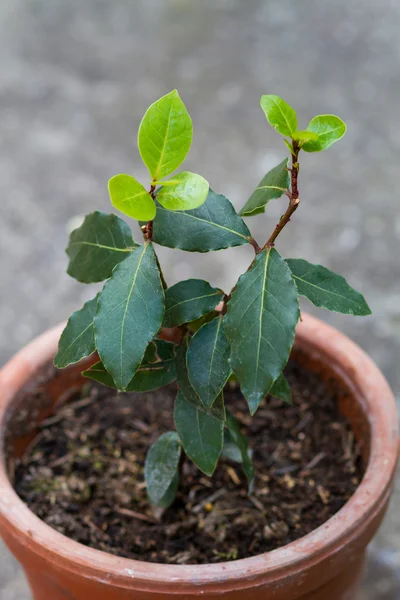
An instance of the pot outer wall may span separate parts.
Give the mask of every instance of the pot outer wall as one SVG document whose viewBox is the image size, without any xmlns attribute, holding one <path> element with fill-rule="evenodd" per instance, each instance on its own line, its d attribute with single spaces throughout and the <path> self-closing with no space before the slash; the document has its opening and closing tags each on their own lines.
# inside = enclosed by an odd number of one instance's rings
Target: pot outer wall
<svg viewBox="0 0 400 600">
<path fill-rule="evenodd" d="M 357 586 L 361 575 L 367 545 L 375 533 L 385 513 L 390 496 L 399 448 L 397 413 L 393 396 L 385 379 L 369 357 L 343 334 L 312 317 L 304 315 L 296 336 L 294 358 L 320 374 L 339 390 L 341 411 L 350 419 L 356 438 L 363 443 L 366 473 L 356 493 L 336 515 L 310 534 L 278 550 L 250 558 L 227 563 L 188 566 L 152 564 L 121 558 L 88 548 L 60 534 L 38 519 L 16 495 L 8 479 L 5 452 L 5 434 L 7 429 L 15 432 L 11 445 L 13 454 L 21 453 L 31 437 L 16 431 L 13 423 L 35 419 L 38 423 L 50 413 L 50 405 L 35 415 L 23 414 L 21 390 L 31 386 L 35 376 L 54 356 L 62 327 L 55 328 L 34 341 L 11 360 L 0 372 L 0 532 L 9 548 L 22 565 L 28 578 L 35 600 L 159 600 L 173 598 L 180 600 L 219 598 L 232 600 L 355 600 Z M 78 388 L 84 383 L 78 369 L 74 367 L 61 372 L 44 384 L 54 403 L 70 386 Z"/>
</svg>

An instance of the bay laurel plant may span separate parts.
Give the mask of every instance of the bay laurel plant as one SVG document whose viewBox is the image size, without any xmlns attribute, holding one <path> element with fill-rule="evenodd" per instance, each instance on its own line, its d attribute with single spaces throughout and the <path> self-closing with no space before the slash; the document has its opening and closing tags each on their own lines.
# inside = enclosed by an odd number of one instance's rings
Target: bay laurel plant
<svg viewBox="0 0 400 600">
<path fill-rule="evenodd" d="M 289 155 L 264 176 L 238 214 L 226 196 L 214 192 L 202 176 L 186 171 L 175 172 L 185 159 L 192 141 L 192 121 L 176 89 L 151 105 L 142 119 L 138 133 L 138 149 L 150 176 L 146 186 L 127 173 L 111 177 L 108 188 L 112 205 L 127 216 L 140 221 L 144 241 L 134 241 L 129 225 L 116 215 L 96 211 L 86 216 L 82 225 L 72 232 L 67 249 L 69 260 L 68 273 L 82 283 L 105 282 L 103 290 L 71 316 L 61 336 L 55 366 L 63 368 L 97 352 L 98 360 L 83 372 L 85 376 L 120 391 L 148 392 L 176 381 L 177 392 L 174 411 L 175 430 L 162 434 L 149 450 L 144 468 L 149 500 L 153 506 L 168 507 L 174 500 L 179 484 L 183 452 L 207 475 L 212 476 L 221 454 L 241 463 L 251 492 L 255 476 L 248 444 L 235 417 L 224 405 L 224 387 L 229 378 L 235 378 L 247 402 L 252 416 L 268 393 L 287 402 L 291 401 L 290 386 L 282 373 L 290 354 L 299 317 L 299 296 L 306 296 L 315 306 L 350 315 L 369 315 L 370 310 L 362 295 L 349 286 L 344 278 L 319 265 L 300 259 L 284 259 L 276 248 L 277 238 L 299 207 L 299 166 L 301 152 L 315 153 L 326 150 L 346 133 L 346 124 L 337 116 L 326 114 L 315 116 L 304 130 L 299 128 L 296 111 L 277 95 L 264 95 L 260 104 L 268 122 L 282 137 Z M 250 244 L 254 247 L 255 258 L 231 291 L 224 291 L 201 279 L 191 278 L 167 287 L 155 250 L 157 244 L 184 251 L 202 253 Z M 244 219 L 265 212 L 269 202 L 287 196 L 288 207 L 266 241 L 257 243 Z M 162 327 L 180 329 L 179 344 L 161 339 Z"/>
</svg>

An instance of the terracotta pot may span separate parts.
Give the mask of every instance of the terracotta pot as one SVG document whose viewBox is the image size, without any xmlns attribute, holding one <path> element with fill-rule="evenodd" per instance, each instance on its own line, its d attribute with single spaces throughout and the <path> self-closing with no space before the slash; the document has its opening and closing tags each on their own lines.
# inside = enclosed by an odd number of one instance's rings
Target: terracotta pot
<svg viewBox="0 0 400 600">
<path fill-rule="evenodd" d="M 27 407 L 22 407 L 22 389 L 32 384 L 34 376 L 54 355 L 61 327 L 55 328 L 34 341 L 11 360 L 0 373 L 0 428 L 2 455 L 0 470 L 0 531 L 6 543 L 25 569 L 35 600 L 164 600 L 175 597 L 180 600 L 218 598 L 231 600 L 353 600 L 363 564 L 366 547 L 378 528 L 386 509 L 392 487 L 399 447 L 397 415 L 394 399 L 386 380 L 368 356 L 341 333 L 310 316 L 306 316 L 298 328 L 294 352 L 296 358 L 332 381 L 339 390 L 341 408 L 351 420 L 356 437 L 363 442 L 366 473 L 355 494 L 335 516 L 308 535 L 280 549 L 250 558 L 226 563 L 192 566 L 158 565 L 121 558 L 86 547 L 63 536 L 38 519 L 16 495 L 7 477 L 5 451 L 5 432 L 11 430 L 7 445 L 12 447 L 11 453 L 21 452 L 28 439 L 21 425 L 29 419 L 45 417 L 46 408 L 36 415 Z M 77 369 L 73 368 L 62 372 L 44 385 L 55 401 L 69 386 L 80 386 L 82 382 Z"/>
</svg>

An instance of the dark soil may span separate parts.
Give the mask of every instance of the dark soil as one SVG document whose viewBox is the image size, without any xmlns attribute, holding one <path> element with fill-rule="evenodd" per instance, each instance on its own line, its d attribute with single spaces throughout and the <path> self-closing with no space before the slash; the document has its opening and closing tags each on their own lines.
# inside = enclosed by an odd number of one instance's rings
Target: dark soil
<svg viewBox="0 0 400 600">
<path fill-rule="evenodd" d="M 78 542 L 117 555 L 151 562 L 189 564 L 215 562 L 243 558 L 278 548 L 310 532 L 335 514 L 353 494 L 362 476 L 360 452 L 348 424 L 338 411 L 336 397 L 318 377 L 292 362 L 286 371 L 293 391 L 293 405 L 289 406 L 273 398 L 267 398 L 254 417 L 250 418 L 243 398 L 236 388 L 227 388 L 225 398 L 250 438 L 257 475 L 254 494 L 248 498 L 245 479 L 238 464 L 222 459 L 212 479 L 202 475 L 188 459 L 183 466 L 183 480 L 176 502 L 162 514 L 154 514 L 148 504 L 143 476 L 143 466 L 147 450 L 160 434 L 173 427 L 172 410 L 176 391 L 174 386 L 146 394 L 119 394 L 96 385 L 87 385 L 80 395 L 62 407 L 42 425 L 41 430 L 15 469 L 15 489 L 32 511 L 52 527 Z"/>
</svg>

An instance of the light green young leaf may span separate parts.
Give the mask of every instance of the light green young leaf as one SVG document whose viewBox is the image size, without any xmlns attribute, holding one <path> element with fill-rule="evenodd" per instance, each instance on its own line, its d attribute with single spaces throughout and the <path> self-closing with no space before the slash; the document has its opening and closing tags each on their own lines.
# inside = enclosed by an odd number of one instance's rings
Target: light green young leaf
<svg viewBox="0 0 400 600">
<path fill-rule="evenodd" d="M 86 216 L 82 225 L 71 233 L 66 252 L 70 260 L 67 273 L 79 281 L 85 283 L 100 282 L 110 277 L 115 266 L 125 259 L 137 245 L 133 240 L 130 228 L 124 221 L 115 215 L 96 211 Z"/>
<path fill-rule="evenodd" d="M 252 216 L 264 212 L 266 204 L 271 200 L 281 197 L 284 192 L 289 189 L 290 181 L 290 176 L 288 170 L 288 160 L 287 158 L 267 173 L 261 181 L 256 189 L 249 198 L 239 214 L 242 216 Z"/>
<path fill-rule="evenodd" d="M 99 294 L 97 294 L 95 298 L 85 303 L 83 307 L 71 315 L 64 330 L 61 335 L 58 346 L 58 351 L 54 359 L 54 365 L 58 368 L 63 368 L 69 365 L 80 361 L 81 359 L 91 355 L 96 350 L 94 332 L 93 321 L 96 310 L 97 302 Z"/>
<path fill-rule="evenodd" d="M 201 471 L 210 477 L 214 472 L 222 450 L 223 442 L 223 434 L 224 426 L 223 422 L 195 407 L 191 403 L 187 401 L 182 393 L 178 392 L 175 404 L 174 417 L 176 428 L 184 450 L 187 455 L 198 467 Z"/>
<path fill-rule="evenodd" d="M 292 404 L 292 393 L 290 385 L 285 376 L 281 372 L 281 375 L 275 380 L 270 389 L 269 392 L 272 396 L 281 400 L 288 404 Z"/>
<path fill-rule="evenodd" d="M 192 210 L 201 206 L 206 200 L 209 189 L 209 184 L 204 178 L 197 174 L 189 172 L 181 172 L 169 180 L 165 181 L 159 182 L 162 186 L 156 196 L 159 203 L 165 208 L 170 211 L 183 210 Z"/>
<path fill-rule="evenodd" d="M 229 200 L 224 195 L 218 195 L 210 189 L 206 201 L 200 208 L 189 211 L 169 211 L 158 205 L 156 216 L 153 223 L 153 241 L 161 245 L 193 252 L 207 252 L 248 244 L 251 237 L 250 232 L 242 219 L 238 216 Z"/>
<path fill-rule="evenodd" d="M 137 220 L 151 220 L 155 217 L 156 211 L 156 206 L 150 194 L 145 189 L 136 179 L 129 175 L 119 174 L 110 179 L 108 185 L 111 202 L 116 209 Z"/>
<path fill-rule="evenodd" d="M 363 296 L 349 285 L 343 277 L 320 265 L 310 263 L 302 259 L 287 259 L 287 263 L 297 286 L 299 294 L 309 299 L 315 306 L 327 309 L 331 311 L 358 316 L 366 316 L 371 314 L 371 311 Z"/>
<path fill-rule="evenodd" d="M 302 149 L 308 152 L 317 152 L 325 150 L 344 136 L 347 128 L 345 123 L 338 117 L 334 115 L 320 115 L 313 118 L 308 125 L 307 130 L 316 133 L 318 136 L 318 141 L 309 140 L 302 145 Z"/>
<path fill-rule="evenodd" d="M 147 455 L 145 463 L 145 478 L 147 489 L 147 494 L 152 505 L 157 506 L 161 506 L 165 507 L 165 496 L 176 479 L 181 452 L 181 446 L 177 433 L 172 431 L 163 434 L 158 439 L 150 448 Z"/>
<path fill-rule="evenodd" d="M 188 373 L 190 382 L 206 409 L 210 409 L 215 400 L 222 390 L 231 372 L 228 361 L 230 352 L 230 347 L 223 328 L 223 320 L 220 316 L 201 327 L 192 338 L 187 353 L 187 361 Z"/>
<path fill-rule="evenodd" d="M 236 418 L 228 411 L 226 411 L 226 423 L 227 431 L 229 435 L 225 438 L 228 443 L 230 442 L 235 444 L 240 453 L 242 467 L 248 481 L 248 493 L 251 494 L 254 486 L 255 473 L 253 464 L 251 458 L 251 454 L 249 450 L 247 438 L 241 433 L 240 425 Z"/>
<path fill-rule="evenodd" d="M 99 355 L 106 369 L 113 377 L 118 389 L 125 390 L 132 379 L 142 360 L 147 347 L 150 342 L 161 327 L 164 311 L 164 294 L 156 258 L 151 244 L 146 242 L 143 247 L 136 248 L 125 261 L 116 267 L 111 277 L 106 283 L 98 299 L 97 312 L 94 321 L 96 343 Z"/>
<path fill-rule="evenodd" d="M 187 366 L 187 352 L 189 341 L 189 337 L 186 335 L 177 351 L 176 358 L 177 383 L 180 390 L 188 402 L 201 411 L 205 412 L 221 422 L 225 422 L 225 410 L 222 392 L 215 401 L 210 409 L 206 410 L 192 386 L 189 380 Z"/>
<path fill-rule="evenodd" d="M 297 141 L 303 143 L 307 141 L 316 141 L 320 140 L 318 134 L 308 130 L 299 130 L 301 131 L 294 132 L 292 135 L 292 139 Z"/>
<path fill-rule="evenodd" d="M 292 143 L 289 142 L 289 141 L 285 139 L 283 140 L 285 144 L 289 150 L 289 151 L 293 156 L 294 152 L 294 149 Z"/>
<path fill-rule="evenodd" d="M 281 98 L 275 95 L 262 95 L 260 103 L 262 108 L 270 125 L 276 129 L 281 135 L 292 137 L 292 134 L 297 131 L 298 126 L 296 113 L 294 109 Z"/>
<path fill-rule="evenodd" d="M 173 90 L 152 104 L 147 110 L 141 122 L 138 133 L 138 148 L 143 161 L 147 167 L 153 180 L 160 180 L 174 171 L 184 160 L 190 148 L 193 133 L 192 122 L 188 112 L 177 91 Z"/>
<path fill-rule="evenodd" d="M 283 369 L 288 359 L 293 344 L 295 331 L 299 316 L 298 293 L 289 268 L 275 248 L 263 250 L 257 255 L 249 271 L 240 277 L 228 305 L 228 309 L 224 319 L 225 331 L 231 345 L 231 355 L 230 364 L 240 383 L 242 391 L 249 404 L 251 414 L 254 414 L 262 400 Z"/>
<path fill-rule="evenodd" d="M 211 287 L 209 283 L 200 279 L 190 279 L 182 281 L 167 289 L 165 293 L 165 312 L 163 325 L 166 327 L 172 327 L 193 321 L 210 312 L 214 309 L 221 300 L 223 296 L 223 291 L 219 289 Z"/>
</svg>

